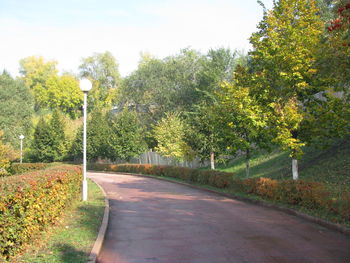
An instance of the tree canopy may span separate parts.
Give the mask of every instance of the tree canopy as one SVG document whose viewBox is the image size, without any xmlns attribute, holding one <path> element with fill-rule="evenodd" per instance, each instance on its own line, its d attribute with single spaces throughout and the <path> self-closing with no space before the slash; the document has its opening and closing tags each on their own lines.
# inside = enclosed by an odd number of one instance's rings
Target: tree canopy
<svg viewBox="0 0 350 263">
<path fill-rule="evenodd" d="M 58 109 L 68 114 L 73 118 L 77 117 L 79 108 L 82 102 L 82 93 L 79 88 L 79 84 L 77 79 L 73 74 L 65 73 L 60 76 L 58 74 L 57 65 L 57 61 L 45 61 L 43 57 L 38 57 L 32 56 L 21 60 L 20 63 L 20 72 L 25 84 L 31 91 L 35 99 L 35 106 L 36 110 L 41 110 L 47 108 L 53 110 Z"/>
<path fill-rule="evenodd" d="M 93 87 L 89 94 L 89 101 L 90 109 L 97 107 L 110 107 L 115 100 L 118 92 L 117 88 L 120 88 L 121 82 L 121 77 L 119 71 L 119 66 L 115 58 L 110 52 L 107 51 L 103 53 L 95 53 L 91 56 L 82 59 L 82 63 L 79 67 L 81 77 L 88 78 L 93 82 Z"/>
<path fill-rule="evenodd" d="M 8 73 L 4 72 L 0 76 L 0 128 L 4 133 L 4 141 L 10 143 L 14 148 L 19 149 L 19 137 L 21 134 L 27 137 L 30 135 L 32 127 L 31 119 L 34 112 L 34 101 L 32 96 L 28 88 L 24 85 L 23 81 L 13 79 Z"/>
<path fill-rule="evenodd" d="M 204 160 L 211 158 L 211 168 L 215 167 L 215 161 L 239 154 L 246 153 L 247 176 L 249 172 L 250 153 L 260 148 L 268 149 L 276 147 L 288 152 L 292 158 L 294 179 L 298 177 L 297 161 L 302 157 L 305 145 L 324 147 L 337 138 L 349 134 L 350 120 L 350 59 L 350 4 L 344 0 L 276 0 L 269 11 L 263 6 L 264 15 L 255 32 L 249 37 L 252 48 L 248 53 L 227 48 L 210 49 L 206 54 L 190 48 L 182 49 L 176 54 L 159 59 L 147 53 L 142 53 L 137 69 L 124 78 L 120 76 L 118 62 L 110 52 L 95 53 L 82 59 L 78 75 L 89 79 L 94 83 L 88 98 L 88 156 L 89 160 L 106 159 L 113 161 L 121 159 L 128 161 L 147 149 L 155 150 L 165 156 L 172 157 L 178 161 L 189 160 L 197 156 Z M 18 133 L 30 134 L 31 123 L 43 116 L 36 127 L 31 152 L 46 154 L 44 159 L 57 160 L 64 158 L 67 146 L 72 146 L 68 156 L 78 158 L 81 154 L 81 128 L 73 144 L 73 135 L 81 122 L 80 113 L 83 95 L 80 90 L 77 76 L 70 73 L 58 73 L 56 61 L 33 56 L 20 60 L 21 79 L 15 80 L 5 73 L 0 76 L 1 108 L 0 127 L 4 132 L 4 140 L 16 146 Z M 52 131 L 60 129 L 59 113 L 65 115 L 65 119 L 75 127 L 68 127 L 69 141 L 58 147 L 52 140 L 64 140 Z M 33 112 L 33 96 L 35 103 L 35 112 Z"/>
</svg>

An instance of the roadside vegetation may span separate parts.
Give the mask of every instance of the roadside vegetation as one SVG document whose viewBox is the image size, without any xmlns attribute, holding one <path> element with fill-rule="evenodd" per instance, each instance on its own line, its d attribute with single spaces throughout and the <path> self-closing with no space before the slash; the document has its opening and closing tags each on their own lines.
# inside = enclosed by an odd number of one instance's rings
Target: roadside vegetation
<svg viewBox="0 0 350 263">
<path fill-rule="evenodd" d="M 81 263 L 86 263 L 93 245 L 96 239 L 102 220 L 104 209 L 104 196 L 99 187 L 93 182 L 88 180 L 89 197 L 87 202 L 83 202 L 79 200 L 75 200 L 69 208 L 65 210 L 62 216 L 55 225 L 50 227 L 36 239 L 26 246 L 25 252 L 16 257 L 12 262 L 25 263 L 37 262 L 38 263 L 50 262 L 55 263 L 64 263 L 68 262 Z"/>
<path fill-rule="evenodd" d="M 89 202 L 81 202 L 81 190 L 82 172 L 80 166 L 57 164 L 39 164 L 14 164 L 16 171 L 27 171 L 16 175 L 0 178 L 0 189 L 1 193 L 0 202 L 0 262 L 68 262 L 86 262 L 100 226 L 104 211 L 104 195 L 98 186 L 92 182 L 89 183 Z"/>
<path fill-rule="evenodd" d="M 270 11 L 260 2 L 264 16 L 249 40 L 253 48 L 247 53 L 225 48 L 211 49 L 205 53 L 189 48 L 181 50 L 177 54 L 163 58 L 157 58 L 147 53 L 142 53 L 137 69 L 125 77 L 120 77 L 117 59 L 109 52 L 96 53 L 82 59 L 78 73 L 58 73 L 58 62 L 35 56 L 26 57 L 19 61 L 20 77 L 14 78 L 5 71 L 0 75 L 0 108 L 7 109 L 0 113 L 1 144 L 0 149 L 0 174 L 6 175 L 10 163 L 19 159 L 19 135 L 24 134 L 24 161 L 32 162 L 80 161 L 82 154 L 82 120 L 81 115 L 82 93 L 79 89 L 79 79 L 83 77 L 91 80 L 93 85 L 88 97 L 88 161 L 107 160 L 114 162 L 129 161 L 150 149 L 179 162 L 195 159 L 210 160 L 212 170 L 224 159 L 238 153 L 245 154 L 245 176 L 250 176 L 252 162 L 259 152 L 272 149 L 281 149 L 281 156 L 289 156 L 291 170 L 289 175 L 296 181 L 299 177 L 299 169 L 307 156 L 307 149 L 328 147 L 335 140 L 345 138 L 349 135 L 350 123 L 348 58 L 350 53 L 350 6 L 346 1 L 306 0 L 281 0 L 274 3 Z"/>
<path fill-rule="evenodd" d="M 55 223 L 65 209 L 69 206 L 72 201 L 77 199 L 80 192 L 81 177 L 82 173 L 80 167 L 67 165 L 60 165 L 51 167 L 41 170 L 0 178 L 0 190 L 1 194 L 0 199 L 0 241 L 0 259 L 8 259 L 15 255 L 29 242 L 38 234 L 49 226 Z"/>
<path fill-rule="evenodd" d="M 350 166 L 350 137 L 346 138 L 341 140 L 337 140 L 334 144 L 324 149 L 305 147 L 305 154 L 299 166 L 300 172 L 300 179 L 307 181 L 321 182 L 328 186 L 328 190 L 334 192 L 350 192 L 350 176 L 349 172 Z M 264 151 L 257 152 L 252 156 L 251 163 L 251 172 L 250 177 L 265 177 L 274 179 L 285 180 L 290 178 L 291 167 L 287 153 L 277 149 L 270 152 Z M 218 170 L 232 173 L 241 178 L 246 178 L 245 167 L 245 160 L 244 156 L 240 156 L 229 162 L 228 164 L 219 166 Z"/>
</svg>

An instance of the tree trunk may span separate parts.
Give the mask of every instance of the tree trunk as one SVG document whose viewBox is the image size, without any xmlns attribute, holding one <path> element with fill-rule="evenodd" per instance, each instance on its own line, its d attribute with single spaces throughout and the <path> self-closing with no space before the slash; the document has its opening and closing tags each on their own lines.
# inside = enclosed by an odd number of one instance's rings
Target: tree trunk
<svg viewBox="0 0 350 263">
<path fill-rule="evenodd" d="M 250 173 L 250 149 L 246 149 L 246 177 L 249 177 Z"/>
<path fill-rule="evenodd" d="M 210 155 L 210 159 L 211 169 L 214 170 L 215 168 L 215 156 L 214 152 L 211 152 Z"/>
<path fill-rule="evenodd" d="M 298 160 L 293 158 L 292 161 L 292 168 L 293 180 L 298 180 L 299 177 L 298 172 Z"/>
</svg>

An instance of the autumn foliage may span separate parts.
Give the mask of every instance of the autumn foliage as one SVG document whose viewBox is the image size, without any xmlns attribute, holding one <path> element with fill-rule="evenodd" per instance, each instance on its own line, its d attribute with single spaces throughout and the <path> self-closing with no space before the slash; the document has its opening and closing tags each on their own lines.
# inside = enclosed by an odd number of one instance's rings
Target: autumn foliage
<svg viewBox="0 0 350 263">
<path fill-rule="evenodd" d="M 31 171 L 41 170 L 53 165 L 50 163 L 12 163 L 9 169 L 9 172 L 14 175 L 15 174 L 20 174 L 25 173 Z"/>
<path fill-rule="evenodd" d="M 339 7 L 338 10 L 338 17 L 333 20 L 330 22 L 330 26 L 328 26 L 328 31 L 331 32 L 340 28 L 344 26 L 350 22 L 350 3 L 348 3 L 344 5 Z"/>
<path fill-rule="evenodd" d="M 90 164 L 89 169 L 100 171 L 124 172 L 129 173 L 144 174 L 169 177 L 180 179 L 188 182 L 204 184 L 213 186 L 219 188 L 227 188 L 230 184 L 234 174 L 224 172 L 203 170 L 181 167 L 161 165 L 139 164 L 121 164 L 117 165 L 113 164 Z"/>
<path fill-rule="evenodd" d="M 350 28 L 350 3 L 339 2 L 335 7 L 335 18 L 329 22 L 327 29 L 328 29 L 328 37 L 329 43 L 335 47 L 339 46 L 335 53 L 334 51 L 333 55 L 342 50 L 343 52 L 349 48 L 350 46 L 349 32 Z"/>
<path fill-rule="evenodd" d="M 64 210 L 64 208 L 70 204 L 72 200 L 77 198 L 80 191 L 81 174 L 82 174 L 80 167 L 68 165 L 61 165 L 38 171 L 30 172 L 24 174 L 1 178 L 0 179 L 0 260 L 9 258 L 17 253 L 25 243 L 29 241 L 49 225 L 55 223 Z"/>
</svg>

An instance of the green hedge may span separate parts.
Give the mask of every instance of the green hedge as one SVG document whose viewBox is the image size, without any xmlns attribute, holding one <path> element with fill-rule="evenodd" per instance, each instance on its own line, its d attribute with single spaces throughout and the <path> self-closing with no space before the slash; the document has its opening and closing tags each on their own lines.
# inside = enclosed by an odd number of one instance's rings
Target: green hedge
<svg viewBox="0 0 350 263">
<path fill-rule="evenodd" d="M 52 163 L 12 163 L 9 169 L 10 174 L 14 175 L 15 174 L 20 174 L 25 173 L 30 171 L 41 170 L 42 170 L 53 165 Z"/>
<path fill-rule="evenodd" d="M 9 258 L 17 253 L 27 241 L 28 242 L 48 225 L 55 223 L 63 211 L 65 207 L 69 205 L 73 199 L 77 199 L 80 193 L 82 174 L 81 168 L 77 166 L 67 165 L 62 165 L 45 169 L 40 171 L 30 172 L 24 174 L 1 178 L 0 179 L 0 260 Z"/>
<path fill-rule="evenodd" d="M 350 222 L 350 193 L 344 193 L 339 197 L 335 197 L 325 190 L 325 186 L 322 183 L 299 180 L 276 180 L 268 178 L 255 178 L 241 179 L 235 176 L 231 173 L 227 173 L 216 171 L 195 169 L 169 166 L 126 164 L 117 165 L 109 164 L 90 164 L 89 169 L 93 170 L 147 174 L 151 175 L 173 177 L 192 183 L 196 183 L 213 186 L 219 188 L 229 188 L 237 192 L 251 194 L 259 196 L 267 200 L 276 201 L 287 204 L 296 205 L 310 209 L 321 209 L 339 215 L 346 220 Z"/>
</svg>

